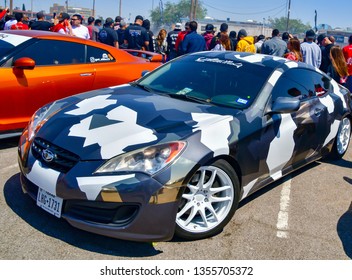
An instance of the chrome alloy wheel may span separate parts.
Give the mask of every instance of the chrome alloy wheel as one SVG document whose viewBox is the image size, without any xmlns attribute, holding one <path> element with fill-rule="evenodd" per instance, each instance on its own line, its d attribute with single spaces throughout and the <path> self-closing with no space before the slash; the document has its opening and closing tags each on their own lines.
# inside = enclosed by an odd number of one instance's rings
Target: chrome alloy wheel
<svg viewBox="0 0 352 280">
<path fill-rule="evenodd" d="M 228 174 L 223 170 L 215 166 L 204 166 L 199 169 L 193 177 L 188 185 L 186 190 L 182 196 L 182 200 L 176 218 L 177 225 L 185 231 L 191 233 L 201 233 L 210 231 L 221 223 L 228 215 L 231 210 L 235 196 L 233 184 Z"/>
<path fill-rule="evenodd" d="M 337 140 L 337 152 L 341 155 L 345 153 L 348 147 L 350 141 L 351 131 L 351 122 L 349 118 L 344 118 L 341 123 L 339 127 L 336 142 Z"/>
</svg>

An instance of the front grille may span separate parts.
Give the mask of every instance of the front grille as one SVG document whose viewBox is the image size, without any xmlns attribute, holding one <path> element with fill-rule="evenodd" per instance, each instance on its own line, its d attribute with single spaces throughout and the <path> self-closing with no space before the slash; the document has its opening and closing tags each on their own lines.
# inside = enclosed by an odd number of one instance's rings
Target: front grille
<svg viewBox="0 0 352 280">
<path fill-rule="evenodd" d="M 131 222 L 138 213 L 139 206 L 135 204 L 131 204 L 110 202 L 86 201 L 71 200 L 67 200 L 65 206 L 64 212 L 66 216 L 92 223 L 102 224 L 109 225 L 124 226 Z"/>
<path fill-rule="evenodd" d="M 35 138 L 32 145 L 32 153 L 36 159 L 48 167 L 63 173 L 67 173 L 80 159 L 78 156 L 73 153 L 59 147 L 51 143 L 40 138 Z M 53 155 L 54 155 L 53 160 L 49 162 L 44 160 L 42 154 L 44 149 L 50 150 Z"/>
</svg>

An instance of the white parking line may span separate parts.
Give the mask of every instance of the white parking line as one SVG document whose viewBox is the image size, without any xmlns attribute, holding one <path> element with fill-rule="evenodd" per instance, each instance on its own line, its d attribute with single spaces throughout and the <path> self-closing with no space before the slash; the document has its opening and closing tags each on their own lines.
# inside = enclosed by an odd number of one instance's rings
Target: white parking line
<svg viewBox="0 0 352 280">
<path fill-rule="evenodd" d="M 282 238 L 288 238 L 288 233 L 289 225 L 288 227 L 289 211 L 290 194 L 291 182 L 291 177 L 288 177 L 287 181 L 284 182 L 283 185 L 281 192 L 280 205 L 280 210 L 278 214 L 277 225 L 277 237 Z"/>
</svg>

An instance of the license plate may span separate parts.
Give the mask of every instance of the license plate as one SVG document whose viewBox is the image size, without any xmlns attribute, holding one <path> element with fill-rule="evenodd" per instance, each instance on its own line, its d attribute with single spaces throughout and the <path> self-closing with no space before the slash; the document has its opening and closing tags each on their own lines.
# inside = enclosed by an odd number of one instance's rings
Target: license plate
<svg viewBox="0 0 352 280">
<path fill-rule="evenodd" d="M 61 217 L 61 213 L 63 201 L 63 199 L 52 194 L 40 188 L 38 190 L 37 201 L 37 205 L 46 211 L 55 216 L 59 218 Z"/>
</svg>

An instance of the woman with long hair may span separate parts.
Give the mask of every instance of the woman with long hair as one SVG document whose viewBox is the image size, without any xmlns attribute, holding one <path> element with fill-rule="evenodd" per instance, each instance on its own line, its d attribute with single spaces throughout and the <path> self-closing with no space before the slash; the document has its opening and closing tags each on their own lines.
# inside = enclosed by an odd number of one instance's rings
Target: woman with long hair
<svg viewBox="0 0 352 280">
<path fill-rule="evenodd" d="M 156 40 L 156 52 L 163 54 L 166 54 L 167 50 L 167 31 L 165 29 L 161 29 L 158 34 Z"/>
<path fill-rule="evenodd" d="M 347 78 L 349 74 L 348 73 L 348 68 L 342 50 L 339 45 L 333 45 L 335 46 L 331 47 L 330 52 L 331 66 L 328 67 L 328 74 L 337 82 L 345 86 L 346 84 Z"/>
<path fill-rule="evenodd" d="M 218 42 L 212 50 L 216 51 L 220 51 L 231 50 L 231 40 L 228 35 L 224 32 L 221 32 L 219 38 Z"/>
<path fill-rule="evenodd" d="M 287 43 L 287 47 L 289 51 L 289 52 L 284 55 L 285 58 L 295 61 L 303 61 L 303 57 L 300 48 L 300 41 L 296 38 L 290 38 Z"/>
</svg>

